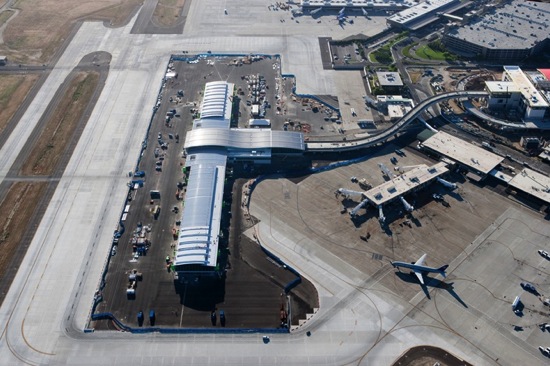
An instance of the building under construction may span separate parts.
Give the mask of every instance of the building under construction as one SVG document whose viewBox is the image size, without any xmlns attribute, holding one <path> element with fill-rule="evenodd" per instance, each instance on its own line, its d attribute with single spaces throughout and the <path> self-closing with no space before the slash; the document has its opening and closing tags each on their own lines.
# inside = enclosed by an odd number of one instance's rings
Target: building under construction
<svg viewBox="0 0 550 366">
<path fill-rule="evenodd" d="M 226 167 L 228 163 L 239 161 L 251 164 L 269 164 L 273 154 L 302 153 L 305 149 L 303 134 L 298 132 L 276 131 L 269 129 L 230 129 L 230 122 L 232 114 L 233 84 L 220 81 L 207 83 L 204 92 L 204 97 L 200 110 L 200 119 L 193 121 L 193 130 L 187 133 L 184 147 L 187 157 L 184 169 L 188 178 L 187 189 L 178 237 L 176 252 L 173 260 L 176 280 L 189 284 L 199 283 L 204 278 L 218 278 L 224 273 L 225 267 L 221 265 L 219 255 L 224 245 L 224 238 L 221 230 L 224 188 L 226 179 Z"/>
</svg>

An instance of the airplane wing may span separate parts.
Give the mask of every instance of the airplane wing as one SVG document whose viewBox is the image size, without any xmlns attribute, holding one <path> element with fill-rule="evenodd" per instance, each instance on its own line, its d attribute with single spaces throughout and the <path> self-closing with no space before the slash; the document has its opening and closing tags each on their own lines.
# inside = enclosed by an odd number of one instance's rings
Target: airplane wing
<svg viewBox="0 0 550 366">
<path fill-rule="evenodd" d="M 427 256 L 427 254 L 425 254 L 413 264 L 421 266 L 425 265 L 424 264 L 425 259 Z"/>
<path fill-rule="evenodd" d="M 422 273 L 418 271 L 414 271 L 415 274 L 419 280 L 422 285 L 424 285 L 424 282 Z"/>
</svg>

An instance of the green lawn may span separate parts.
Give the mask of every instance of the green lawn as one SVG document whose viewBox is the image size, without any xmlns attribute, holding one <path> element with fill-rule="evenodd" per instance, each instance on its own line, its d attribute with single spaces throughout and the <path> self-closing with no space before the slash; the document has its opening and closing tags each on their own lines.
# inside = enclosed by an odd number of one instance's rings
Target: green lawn
<svg viewBox="0 0 550 366">
<path fill-rule="evenodd" d="M 410 55 L 410 50 L 414 45 L 415 44 L 410 44 L 406 46 L 402 49 L 402 51 L 403 55 L 408 58 L 412 58 L 411 53 Z"/>
<path fill-rule="evenodd" d="M 416 52 L 415 52 L 417 56 L 423 59 L 431 60 L 446 61 L 451 61 L 456 60 L 456 56 L 453 55 L 447 52 L 442 52 L 436 51 L 431 48 L 427 45 L 425 45 L 418 48 L 417 48 Z"/>
<path fill-rule="evenodd" d="M 372 52 L 368 54 L 368 58 L 370 62 L 377 63 L 378 63 L 378 62 L 374 53 L 375 52 Z"/>
</svg>

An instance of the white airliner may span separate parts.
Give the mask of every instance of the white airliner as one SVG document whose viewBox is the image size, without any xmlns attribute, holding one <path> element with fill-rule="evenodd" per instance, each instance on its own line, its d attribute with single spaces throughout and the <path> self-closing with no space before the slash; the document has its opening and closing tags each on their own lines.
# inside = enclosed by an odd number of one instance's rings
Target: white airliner
<svg viewBox="0 0 550 366">
<path fill-rule="evenodd" d="M 445 277 L 447 276 L 445 272 L 449 265 L 444 265 L 438 268 L 436 268 L 425 266 L 423 264 L 427 255 L 428 254 L 424 254 L 421 258 L 414 263 L 410 263 L 399 261 L 394 261 L 390 262 L 394 268 L 405 268 L 412 269 L 422 285 L 424 285 L 424 281 L 423 276 L 424 273 L 438 273 Z"/>
</svg>

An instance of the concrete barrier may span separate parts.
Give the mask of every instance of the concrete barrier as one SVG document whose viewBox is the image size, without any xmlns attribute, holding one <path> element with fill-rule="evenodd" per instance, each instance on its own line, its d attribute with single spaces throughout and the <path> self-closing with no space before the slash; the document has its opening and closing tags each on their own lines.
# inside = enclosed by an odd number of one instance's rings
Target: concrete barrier
<svg viewBox="0 0 550 366">
<path fill-rule="evenodd" d="M 277 333 L 280 334 L 289 333 L 289 329 L 283 328 L 202 328 L 174 328 L 152 327 L 140 327 L 136 328 L 127 326 L 116 318 L 113 314 L 109 312 L 105 313 L 92 314 L 92 320 L 110 320 L 114 322 L 118 328 L 124 331 L 137 334 L 158 332 L 164 334 L 255 334 L 253 333 L 262 334 L 273 334 Z"/>
</svg>

